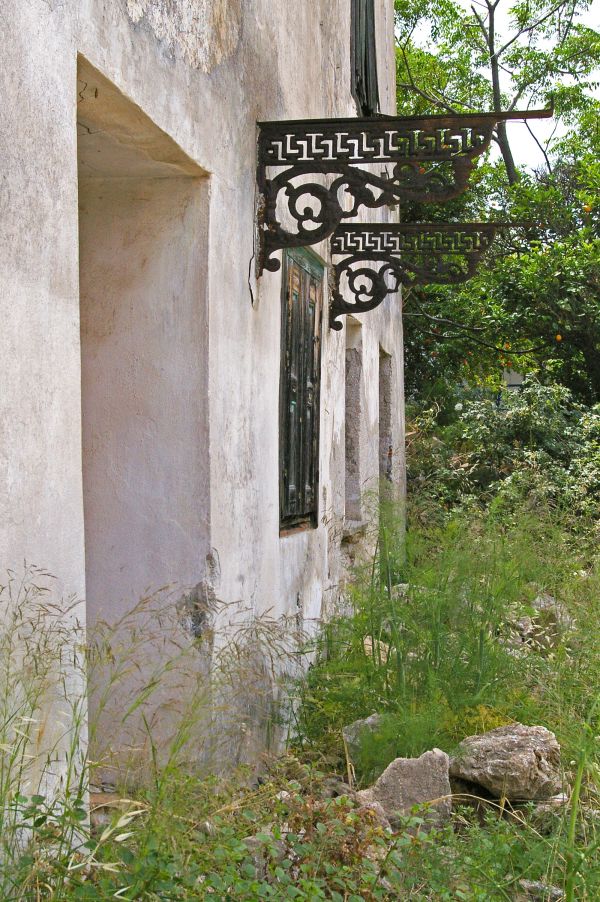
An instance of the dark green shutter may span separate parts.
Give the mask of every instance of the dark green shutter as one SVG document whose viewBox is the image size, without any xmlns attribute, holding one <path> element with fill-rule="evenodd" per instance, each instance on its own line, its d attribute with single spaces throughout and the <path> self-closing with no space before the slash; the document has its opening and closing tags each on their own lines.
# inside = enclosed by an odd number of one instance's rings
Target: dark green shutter
<svg viewBox="0 0 600 902">
<path fill-rule="evenodd" d="M 379 101 L 377 67 L 375 29 L 374 0 L 351 0 L 351 88 L 358 107 L 359 115 L 366 116 L 376 115 L 379 111 Z"/>
<path fill-rule="evenodd" d="M 319 400 L 320 388 L 320 354 L 323 280 L 323 268 L 307 251 L 292 251 L 285 254 L 282 306 L 280 400 L 280 522 L 282 529 L 306 524 L 316 526 L 318 513 Z"/>
</svg>

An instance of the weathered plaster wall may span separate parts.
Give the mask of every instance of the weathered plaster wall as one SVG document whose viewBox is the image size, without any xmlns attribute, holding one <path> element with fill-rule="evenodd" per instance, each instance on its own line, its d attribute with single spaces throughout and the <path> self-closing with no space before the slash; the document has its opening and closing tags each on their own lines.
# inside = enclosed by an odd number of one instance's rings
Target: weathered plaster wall
<svg viewBox="0 0 600 902">
<path fill-rule="evenodd" d="M 142 23 L 150 29 L 159 41 L 164 43 L 175 58 L 180 57 L 191 66 L 207 73 L 232 54 L 239 42 L 242 16 L 242 0 L 183 0 L 175 4 L 170 0 L 126 0 L 127 12 L 134 23 Z"/>
<path fill-rule="evenodd" d="M 41 613 L 61 601 L 64 618 L 58 606 L 50 613 L 47 634 L 35 651 L 38 631 L 34 630 L 21 666 L 17 649 L 13 663 L 17 677 L 22 666 L 24 694 L 46 684 L 43 710 L 31 712 L 36 720 L 25 727 L 32 739 L 20 792 L 30 795 L 50 788 L 66 773 L 70 742 L 69 720 L 85 718 L 82 700 L 84 686 L 77 647 L 83 635 L 70 625 L 85 624 L 85 604 L 71 605 L 70 595 L 83 600 L 85 593 L 80 431 L 79 312 L 77 249 L 77 169 L 72 86 L 76 73 L 72 27 L 53 4 L 7 2 L 0 7 L 0 33 L 4 50 L 0 76 L 0 305 L 2 325 L 0 347 L 0 583 L 6 585 L 8 567 L 14 569 L 13 593 L 28 565 L 36 564 L 56 575 L 54 581 L 35 574 L 32 581 L 53 590 L 52 595 L 39 597 L 26 606 L 20 593 L 17 616 L 32 624 L 39 623 Z M 12 611 L 3 593 L 0 618 Z M 85 723 L 78 730 L 85 741 Z"/>
<path fill-rule="evenodd" d="M 195 179 L 175 178 L 88 179 L 80 183 L 80 254 L 83 442 L 83 471 L 88 614 L 93 619 L 127 611 L 147 592 L 164 585 L 189 587 L 198 583 L 198 562 L 208 553 L 208 431 L 205 276 L 208 229 L 206 188 Z"/>
<path fill-rule="evenodd" d="M 156 469 L 157 497 L 146 537 L 158 550 L 153 555 L 136 534 L 129 553 L 137 559 L 133 582 L 124 587 L 118 581 L 127 531 L 116 529 L 110 540 L 116 548 L 115 573 L 102 598 L 102 612 L 114 616 L 147 573 L 149 587 L 179 571 L 183 582 L 205 585 L 225 606 L 222 635 L 237 603 L 239 616 L 293 614 L 309 625 L 337 595 L 344 572 L 340 544 L 344 529 L 344 475 L 345 335 L 325 330 L 322 358 L 320 526 L 280 539 L 278 519 L 278 394 L 281 274 L 267 272 L 257 285 L 254 275 L 255 165 L 256 120 L 265 119 L 354 115 L 349 68 L 350 4 L 345 0 L 82 0 L 78 3 L 6 0 L 0 14 L 5 55 L 2 118 L 3 181 L 2 290 L 5 360 L 1 401 L 5 436 L 2 443 L 2 557 L 8 566 L 27 557 L 56 571 L 66 592 L 85 593 L 84 545 L 91 563 L 105 541 L 104 529 L 83 529 L 79 320 L 76 116 L 89 79 L 76 86 L 77 53 L 99 71 L 207 177 L 209 236 L 200 236 L 200 210 L 192 196 L 188 205 L 153 186 L 148 228 L 128 245 L 128 230 L 144 220 L 135 201 L 142 185 L 130 185 L 110 208 L 82 183 L 82 283 L 87 323 L 102 316 L 100 302 L 127 274 L 127 264 L 143 254 L 152 256 L 148 277 L 139 277 L 132 296 L 163 310 L 159 293 L 171 291 L 171 276 L 181 288 L 181 307 L 174 293 L 164 300 L 164 331 L 151 336 L 149 348 L 169 347 L 181 359 L 152 365 L 166 377 L 145 413 L 149 447 L 162 440 L 166 427 L 165 405 L 182 369 L 191 374 L 184 387 L 199 427 L 174 419 L 177 448 L 195 438 L 199 447 L 181 452 L 181 464 L 192 485 L 187 499 L 178 477 L 169 483 L 167 459 Z M 363 369 L 367 446 L 366 480 L 378 481 L 378 374 L 380 347 L 392 356 L 394 477 L 402 480 L 402 333 L 396 298 L 363 320 Z M 382 111 L 394 111 L 393 6 L 391 0 L 376 0 Z M 84 363 L 95 359 L 99 368 L 88 370 L 89 400 L 101 391 L 110 356 L 84 350 Z M 168 230 L 172 258 L 160 265 L 163 243 L 153 243 L 152 216 Z M 135 321 L 131 310 L 114 305 L 122 340 Z M 120 360 L 118 374 L 127 387 L 147 385 L 142 366 L 133 382 Z M 192 256 L 202 276 L 182 274 L 179 255 Z M 96 216 L 111 223 L 94 248 L 88 239 L 100 230 Z M 177 556 L 168 555 L 179 529 L 182 542 Z M 191 526 L 190 499 L 202 510 Z M 122 448 L 116 432 L 103 447 Z M 193 343 L 198 342 L 198 370 L 193 362 Z M 195 298 L 197 318 L 187 330 Z M 113 119 L 100 128 L 114 131 Z M 326 245 L 315 248 L 326 260 Z"/>
<path fill-rule="evenodd" d="M 7 2 L 0 11 L 0 26 L 4 51 L 0 76 L 3 101 L 0 107 L 0 302 L 2 309 L 2 366 L 0 370 L 0 416 L 2 440 L 0 444 L 0 540 L 2 568 L 19 568 L 25 560 L 48 568 L 58 579 L 57 591 L 85 596 L 80 438 L 79 310 L 77 243 L 77 165 L 73 86 L 76 75 L 72 22 L 66 21 L 64 11 L 47 4 Z"/>
</svg>

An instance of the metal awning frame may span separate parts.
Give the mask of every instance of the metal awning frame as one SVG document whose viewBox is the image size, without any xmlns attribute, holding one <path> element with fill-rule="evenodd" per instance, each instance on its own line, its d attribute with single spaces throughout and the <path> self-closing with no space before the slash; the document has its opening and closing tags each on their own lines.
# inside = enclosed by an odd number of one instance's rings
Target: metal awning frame
<svg viewBox="0 0 600 902">
<path fill-rule="evenodd" d="M 362 210 L 398 204 L 401 200 L 442 203 L 465 191 L 476 160 L 490 145 L 494 129 L 500 121 L 548 118 L 553 110 L 537 110 L 417 117 L 380 116 L 369 118 L 317 119 L 258 123 L 258 188 L 260 195 L 258 210 L 259 249 L 257 264 L 258 276 L 265 270 L 278 271 L 281 262 L 273 255 L 284 248 L 314 245 L 330 237 L 343 220 L 353 218 Z"/>
<path fill-rule="evenodd" d="M 473 276 L 481 259 L 492 243 L 498 231 L 513 228 L 516 224 L 488 222 L 484 223 L 442 223 L 374 224 L 370 225 L 346 224 L 338 226 L 330 241 L 331 258 L 342 258 L 332 266 L 329 323 L 331 330 L 342 330 L 342 323 L 339 319 L 342 315 L 368 312 L 379 306 L 389 294 L 395 293 L 403 286 L 422 284 L 460 284 Z"/>
</svg>

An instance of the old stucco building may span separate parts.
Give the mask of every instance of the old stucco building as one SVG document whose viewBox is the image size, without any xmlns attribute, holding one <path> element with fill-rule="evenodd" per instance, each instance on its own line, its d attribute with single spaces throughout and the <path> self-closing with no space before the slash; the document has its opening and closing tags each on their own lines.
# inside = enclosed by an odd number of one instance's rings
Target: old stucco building
<svg viewBox="0 0 600 902">
<path fill-rule="evenodd" d="M 303 254 L 288 253 L 281 271 L 256 275 L 256 121 L 358 115 L 351 88 L 351 0 L 4 0 L 0 17 L 3 50 L 1 122 L 1 253 L 2 345 L 0 475 L 1 562 L 4 569 L 32 561 L 56 575 L 59 594 L 84 599 L 88 622 L 117 619 L 146 592 L 169 584 L 173 598 L 210 598 L 252 614 L 290 615 L 311 622 L 337 597 L 344 570 L 344 540 L 367 516 L 367 498 L 383 475 L 402 489 L 402 333 L 398 297 L 390 297 L 376 312 L 350 319 L 339 333 L 327 328 L 329 250 L 325 241 Z M 396 112 L 392 0 L 374 0 L 380 111 Z M 288 289 L 312 315 L 312 322 L 286 326 Z M 312 329 L 316 353 L 295 358 L 296 329 Z M 294 404 L 313 417 L 310 435 L 295 436 Z M 289 375 L 296 365 L 304 375 L 300 388 Z"/>
</svg>

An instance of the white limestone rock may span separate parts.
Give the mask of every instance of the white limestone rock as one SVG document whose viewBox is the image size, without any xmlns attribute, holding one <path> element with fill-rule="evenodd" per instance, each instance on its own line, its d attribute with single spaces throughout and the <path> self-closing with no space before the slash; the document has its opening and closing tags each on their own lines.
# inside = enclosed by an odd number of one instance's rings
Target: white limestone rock
<svg viewBox="0 0 600 902">
<path fill-rule="evenodd" d="M 560 769 L 560 748 L 554 734 L 542 726 L 527 726 L 517 723 L 495 729 L 483 734 L 468 737 L 462 741 L 450 763 L 450 775 L 454 778 L 481 786 L 495 797 L 504 797 L 509 800 L 548 799 L 556 795 L 562 788 Z"/>
<path fill-rule="evenodd" d="M 382 719 L 382 714 L 374 713 L 368 717 L 357 720 L 343 728 L 342 732 L 349 756 L 351 760 L 355 760 L 360 750 L 361 743 L 367 734 L 377 732 L 381 725 Z"/>
<path fill-rule="evenodd" d="M 399 816 L 410 814 L 412 807 L 424 805 L 429 806 L 427 820 L 434 823 L 440 823 L 450 818 L 452 809 L 449 776 L 449 759 L 447 754 L 437 748 L 423 754 L 418 758 L 396 758 L 384 771 L 373 786 L 357 793 L 357 801 L 359 805 L 369 805 L 376 801 L 382 806 L 386 816 L 392 825 L 397 824 Z"/>
</svg>

